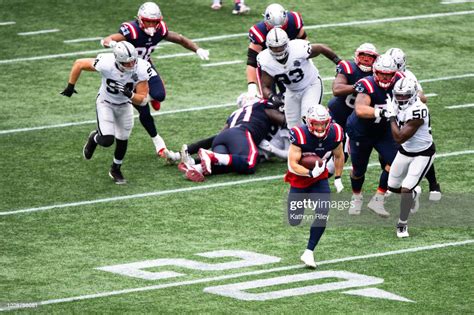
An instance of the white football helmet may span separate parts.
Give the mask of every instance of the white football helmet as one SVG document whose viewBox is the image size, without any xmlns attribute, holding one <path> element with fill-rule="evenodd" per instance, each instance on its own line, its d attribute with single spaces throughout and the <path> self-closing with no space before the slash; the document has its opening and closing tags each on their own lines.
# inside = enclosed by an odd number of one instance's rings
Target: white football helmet
<svg viewBox="0 0 474 315">
<path fill-rule="evenodd" d="M 395 61 L 396 64 L 399 71 L 403 71 L 403 73 L 406 69 L 406 56 L 404 52 L 401 49 L 397 48 L 391 48 L 385 53 L 391 56 Z"/>
<path fill-rule="evenodd" d="M 376 60 L 373 65 L 374 77 L 376 83 L 381 87 L 386 89 L 393 83 L 395 79 L 395 75 L 398 69 L 393 58 L 386 54 L 384 54 L 379 56 Z"/>
<path fill-rule="evenodd" d="M 160 26 L 160 22 L 162 21 L 162 15 L 161 11 L 159 7 L 156 3 L 152 2 L 147 2 L 142 4 L 139 8 L 137 15 L 137 20 L 138 18 L 140 28 L 147 34 L 153 37 L 157 30 Z M 150 24 L 145 26 L 145 23 Z"/>
<path fill-rule="evenodd" d="M 131 72 L 135 69 L 137 62 L 138 54 L 135 48 L 131 43 L 124 41 L 120 41 L 114 46 L 113 51 L 115 58 L 116 64 L 119 69 L 124 72 Z"/>
<path fill-rule="evenodd" d="M 273 28 L 268 32 L 266 40 L 266 44 L 271 54 L 276 60 L 280 61 L 284 59 L 288 56 L 288 47 L 289 39 L 287 33 L 283 29 L 279 28 Z"/>
<path fill-rule="evenodd" d="M 371 72 L 372 70 L 372 66 L 375 61 L 375 60 L 379 55 L 374 45 L 370 43 L 362 43 L 355 51 L 355 53 L 354 60 L 358 67 L 364 72 Z M 368 56 L 365 55 L 370 55 Z"/>
<path fill-rule="evenodd" d="M 393 91 L 394 100 L 398 107 L 402 110 L 415 103 L 417 99 L 418 94 L 418 90 L 416 81 L 410 78 L 402 78 L 395 83 Z"/>
<path fill-rule="evenodd" d="M 279 4 L 273 3 L 275 4 L 270 4 L 266 9 L 264 15 L 264 21 L 268 26 L 273 27 L 281 27 L 286 23 L 288 18 L 287 15 L 287 11 Z"/>
<path fill-rule="evenodd" d="M 331 121 L 331 117 L 327 109 L 323 106 L 319 104 L 311 105 L 308 109 L 304 119 L 309 130 L 314 135 L 319 138 L 325 138 L 329 132 L 330 125 Z"/>
</svg>

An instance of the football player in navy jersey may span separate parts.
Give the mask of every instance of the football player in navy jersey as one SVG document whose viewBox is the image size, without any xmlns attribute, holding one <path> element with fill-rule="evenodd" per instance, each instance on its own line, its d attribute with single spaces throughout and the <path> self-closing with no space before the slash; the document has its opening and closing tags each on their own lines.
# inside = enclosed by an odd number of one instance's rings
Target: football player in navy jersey
<svg viewBox="0 0 474 315">
<path fill-rule="evenodd" d="M 146 2 L 140 6 L 136 20 L 122 23 L 119 29 L 118 33 L 112 34 L 104 38 L 100 43 L 105 47 L 109 47 L 113 48 L 117 42 L 123 41 L 127 41 L 134 45 L 138 53 L 139 57 L 151 63 L 153 67 L 149 82 L 149 97 L 145 102 L 150 101 L 152 106 L 156 111 L 160 109 L 161 104 L 165 99 L 166 94 L 163 82 L 155 68 L 151 59 L 151 55 L 158 43 L 164 40 L 179 44 L 185 48 L 195 52 L 202 60 L 209 60 L 209 51 L 201 48 L 189 39 L 182 35 L 168 30 L 166 24 L 163 20 L 161 11 L 157 4 L 153 2 Z M 162 138 L 158 135 L 153 118 L 150 113 L 150 109 L 148 105 L 145 106 L 134 106 L 139 112 L 139 120 L 152 138 L 158 155 L 164 157 L 164 152 L 166 146 Z"/>
<path fill-rule="evenodd" d="M 248 94 L 255 97 L 263 94 L 258 90 L 257 79 L 258 72 L 257 69 L 257 55 L 266 48 L 266 37 L 268 33 L 272 28 L 277 27 L 281 28 L 285 30 L 290 40 L 297 39 L 306 39 L 307 35 L 303 26 L 303 20 L 299 12 L 287 11 L 279 4 L 271 4 L 266 9 L 264 15 L 264 20 L 252 26 L 249 31 L 249 36 L 250 42 L 248 50 L 247 70 L 246 68 L 248 87 Z M 279 86 L 280 92 L 284 92 L 284 86 Z"/>
<path fill-rule="evenodd" d="M 371 152 L 374 147 L 381 157 L 383 168 L 379 182 L 379 186 L 376 193 L 367 206 L 381 217 L 388 217 L 389 213 L 384 209 L 384 195 L 387 190 L 387 183 L 390 166 L 398 149 L 398 145 L 394 140 L 391 133 L 386 106 L 387 98 L 391 98 L 394 84 L 405 75 L 397 71 L 397 67 L 392 57 L 388 55 L 380 55 L 373 64 L 374 74 L 358 81 L 355 88 L 358 93 L 355 102 L 355 108 L 347 121 L 347 134 L 349 138 L 349 149 L 352 163 L 351 182 L 353 193 L 349 214 L 360 214 L 362 203 L 362 196 L 361 192 Z"/>
<path fill-rule="evenodd" d="M 343 144 L 343 129 L 337 124 L 331 122 L 331 118 L 326 108 L 320 104 L 310 106 L 305 116 L 306 124 L 293 127 L 290 131 L 290 146 L 288 156 L 288 170 L 285 176 L 285 181 L 291 185 L 288 197 L 288 220 L 291 225 L 298 225 L 301 221 L 301 216 L 304 212 L 305 208 L 304 204 L 308 202 L 326 201 L 330 201 L 330 189 L 328 181 L 328 171 L 326 167 L 326 162 L 333 154 L 335 162 L 335 179 L 334 184 L 338 193 L 344 189 L 341 179 L 344 163 Z M 307 248 L 300 258 L 309 267 L 316 267 L 313 252 L 326 228 L 326 223 L 329 209 L 327 203 L 321 203 L 315 211 L 315 219 L 311 227 Z M 313 169 L 308 169 L 298 163 L 304 155 L 318 155 L 323 161 L 322 165 L 316 164 Z"/>
<path fill-rule="evenodd" d="M 272 124 L 283 126 L 285 122 L 284 114 L 275 109 L 269 108 L 265 101 L 260 101 L 251 105 L 245 106 L 235 111 L 228 117 L 224 129 L 213 139 L 212 146 L 212 150 L 199 149 L 198 153 L 200 160 L 200 164 L 195 165 L 185 164 L 183 170 L 187 178 L 192 181 L 199 182 L 204 181 L 204 176 L 232 172 L 236 172 L 242 174 L 254 174 L 258 160 L 258 146 L 263 139 L 268 135 Z"/>
</svg>

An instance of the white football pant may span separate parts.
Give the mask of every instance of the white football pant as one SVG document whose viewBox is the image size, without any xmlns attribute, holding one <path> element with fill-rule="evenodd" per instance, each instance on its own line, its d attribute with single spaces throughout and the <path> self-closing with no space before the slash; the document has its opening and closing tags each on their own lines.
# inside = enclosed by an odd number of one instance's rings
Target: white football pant
<svg viewBox="0 0 474 315">
<path fill-rule="evenodd" d="M 410 157 L 402 154 L 398 152 L 390 168 L 388 183 L 388 186 L 392 188 L 398 188 L 403 187 L 412 190 L 416 187 L 425 175 L 428 170 L 433 162 L 435 157 L 435 154 L 431 156 L 422 156 Z"/>
<path fill-rule="evenodd" d="M 112 135 L 116 138 L 120 140 L 127 140 L 131 133 L 134 123 L 133 113 L 133 109 L 131 104 L 117 105 L 113 105 L 106 102 L 97 98 L 96 104 L 98 127 L 101 135 Z"/>
<path fill-rule="evenodd" d="M 285 115 L 288 128 L 292 128 L 302 123 L 302 116 L 306 115 L 308 108 L 312 105 L 318 104 L 322 101 L 323 91 L 323 87 L 322 82 L 319 76 L 316 81 L 309 86 L 303 90 L 299 91 L 292 91 L 287 89 L 285 93 Z"/>
</svg>

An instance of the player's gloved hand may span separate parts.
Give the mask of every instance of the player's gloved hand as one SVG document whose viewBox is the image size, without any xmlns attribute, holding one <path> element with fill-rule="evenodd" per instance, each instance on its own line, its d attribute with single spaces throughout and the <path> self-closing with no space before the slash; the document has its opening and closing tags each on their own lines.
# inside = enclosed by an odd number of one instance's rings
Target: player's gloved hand
<svg viewBox="0 0 474 315">
<path fill-rule="evenodd" d="M 198 50 L 197 48 L 196 54 L 203 60 L 209 60 L 209 50 L 204 50 L 206 49 L 199 48 Z"/>
<path fill-rule="evenodd" d="M 311 178 L 312 177 L 315 178 L 319 176 L 325 171 L 326 167 L 326 160 L 324 160 L 322 165 L 320 166 L 319 167 L 319 163 L 316 163 L 314 168 L 312 170 L 311 169 L 309 174 Z"/>
<path fill-rule="evenodd" d="M 387 94 L 386 105 L 386 107 L 388 118 L 395 117 L 397 116 L 398 112 L 398 108 L 392 99 L 389 94 Z"/>
<path fill-rule="evenodd" d="M 344 187 L 342 183 L 342 181 L 340 177 L 341 176 L 336 176 L 334 181 L 334 185 L 336 189 L 336 192 L 339 193 L 344 189 Z"/>
<path fill-rule="evenodd" d="M 260 143 L 258 147 L 262 150 L 269 152 L 272 152 L 272 146 L 268 140 L 264 139 L 260 142 Z"/>
<path fill-rule="evenodd" d="M 376 108 L 374 112 L 375 119 L 376 118 L 386 118 L 388 119 L 390 117 L 388 112 L 387 109 Z"/>
<path fill-rule="evenodd" d="M 105 39 L 101 39 L 100 44 L 105 48 L 114 48 L 116 46 L 117 42 L 113 40 L 109 41 L 108 45 L 106 47 L 104 40 Z"/>
<path fill-rule="evenodd" d="M 268 98 L 269 102 L 271 102 L 275 108 L 277 108 L 283 105 L 284 105 L 284 97 L 276 94 L 270 93 L 269 97 Z"/>
<path fill-rule="evenodd" d="M 119 82 L 116 82 L 115 86 L 118 91 L 120 92 L 124 95 L 131 99 L 133 95 L 133 93 L 131 89 L 125 85 Z"/>
<path fill-rule="evenodd" d="M 73 84 L 68 83 L 68 85 L 60 94 L 64 96 L 71 97 L 73 93 L 76 93 L 77 95 L 77 92 L 74 87 L 76 86 Z"/>
</svg>

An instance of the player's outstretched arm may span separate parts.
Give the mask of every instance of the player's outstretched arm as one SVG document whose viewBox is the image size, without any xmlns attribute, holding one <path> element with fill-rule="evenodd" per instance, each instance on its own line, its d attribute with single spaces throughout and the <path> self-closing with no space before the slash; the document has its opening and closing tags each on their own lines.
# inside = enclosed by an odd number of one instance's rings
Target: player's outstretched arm
<svg viewBox="0 0 474 315">
<path fill-rule="evenodd" d="M 149 92 L 149 86 L 147 81 L 141 81 L 136 85 L 135 90 L 135 92 L 133 93 L 131 98 L 130 98 L 133 104 L 145 106 L 148 103 L 144 101 L 146 100 Z"/>
<path fill-rule="evenodd" d="M 338 73 L 336 76 L 335 80 L 333 82 L 332 87 L 333 95 L 336 96 L 344 96 L 349 95 L 355 92 L 355 89 L 353 85 L 348 84 L 347 78 L 344 74 Z"/>
<path fill-rule="evenodd" d="M 114 33 L 116 34 L 112 34 L 106 37 L 100 41 L 101 45 L 106 48 L 113 48 L 116 44 L 116 43 L 121 41 L 125 41 L 126 39 L 123 35 L 119 33 Z"/>
<path fill-rule="evenodd" d="M 312 44 L 311 47 L 311 53 L 308 58 L 313 58 L 321 54 L 333 62 L 337 65 L 341 60 L 332 49 L 327 46 L 323 44 Z"/>
<path fill-rule="evenodd" d="M 201 48 L 195 43 L 186 37 L 182 35 L 175 32 L 169 31 L 166 37 L 166 40 L 180 45 L 187 49 L 192 51 L 196 53 L 202 60 L 209 60 L 209 51 Z"/>
<path fill-rule="evenodd" d="M 64 91 L 59 94 L 61 94 L 68 97 L 71 97 L 73 93 L 78 93 L 75 89 L 75 85 L 79 79 L 80 75 L 83 70 L 90 71 L 96 71 L 93 65 L 95 59 L 91 58 L 86 58 L 82 59 L 77 59 L 74 63 L 69 76 L 68 85 Z"/>
</svg>

